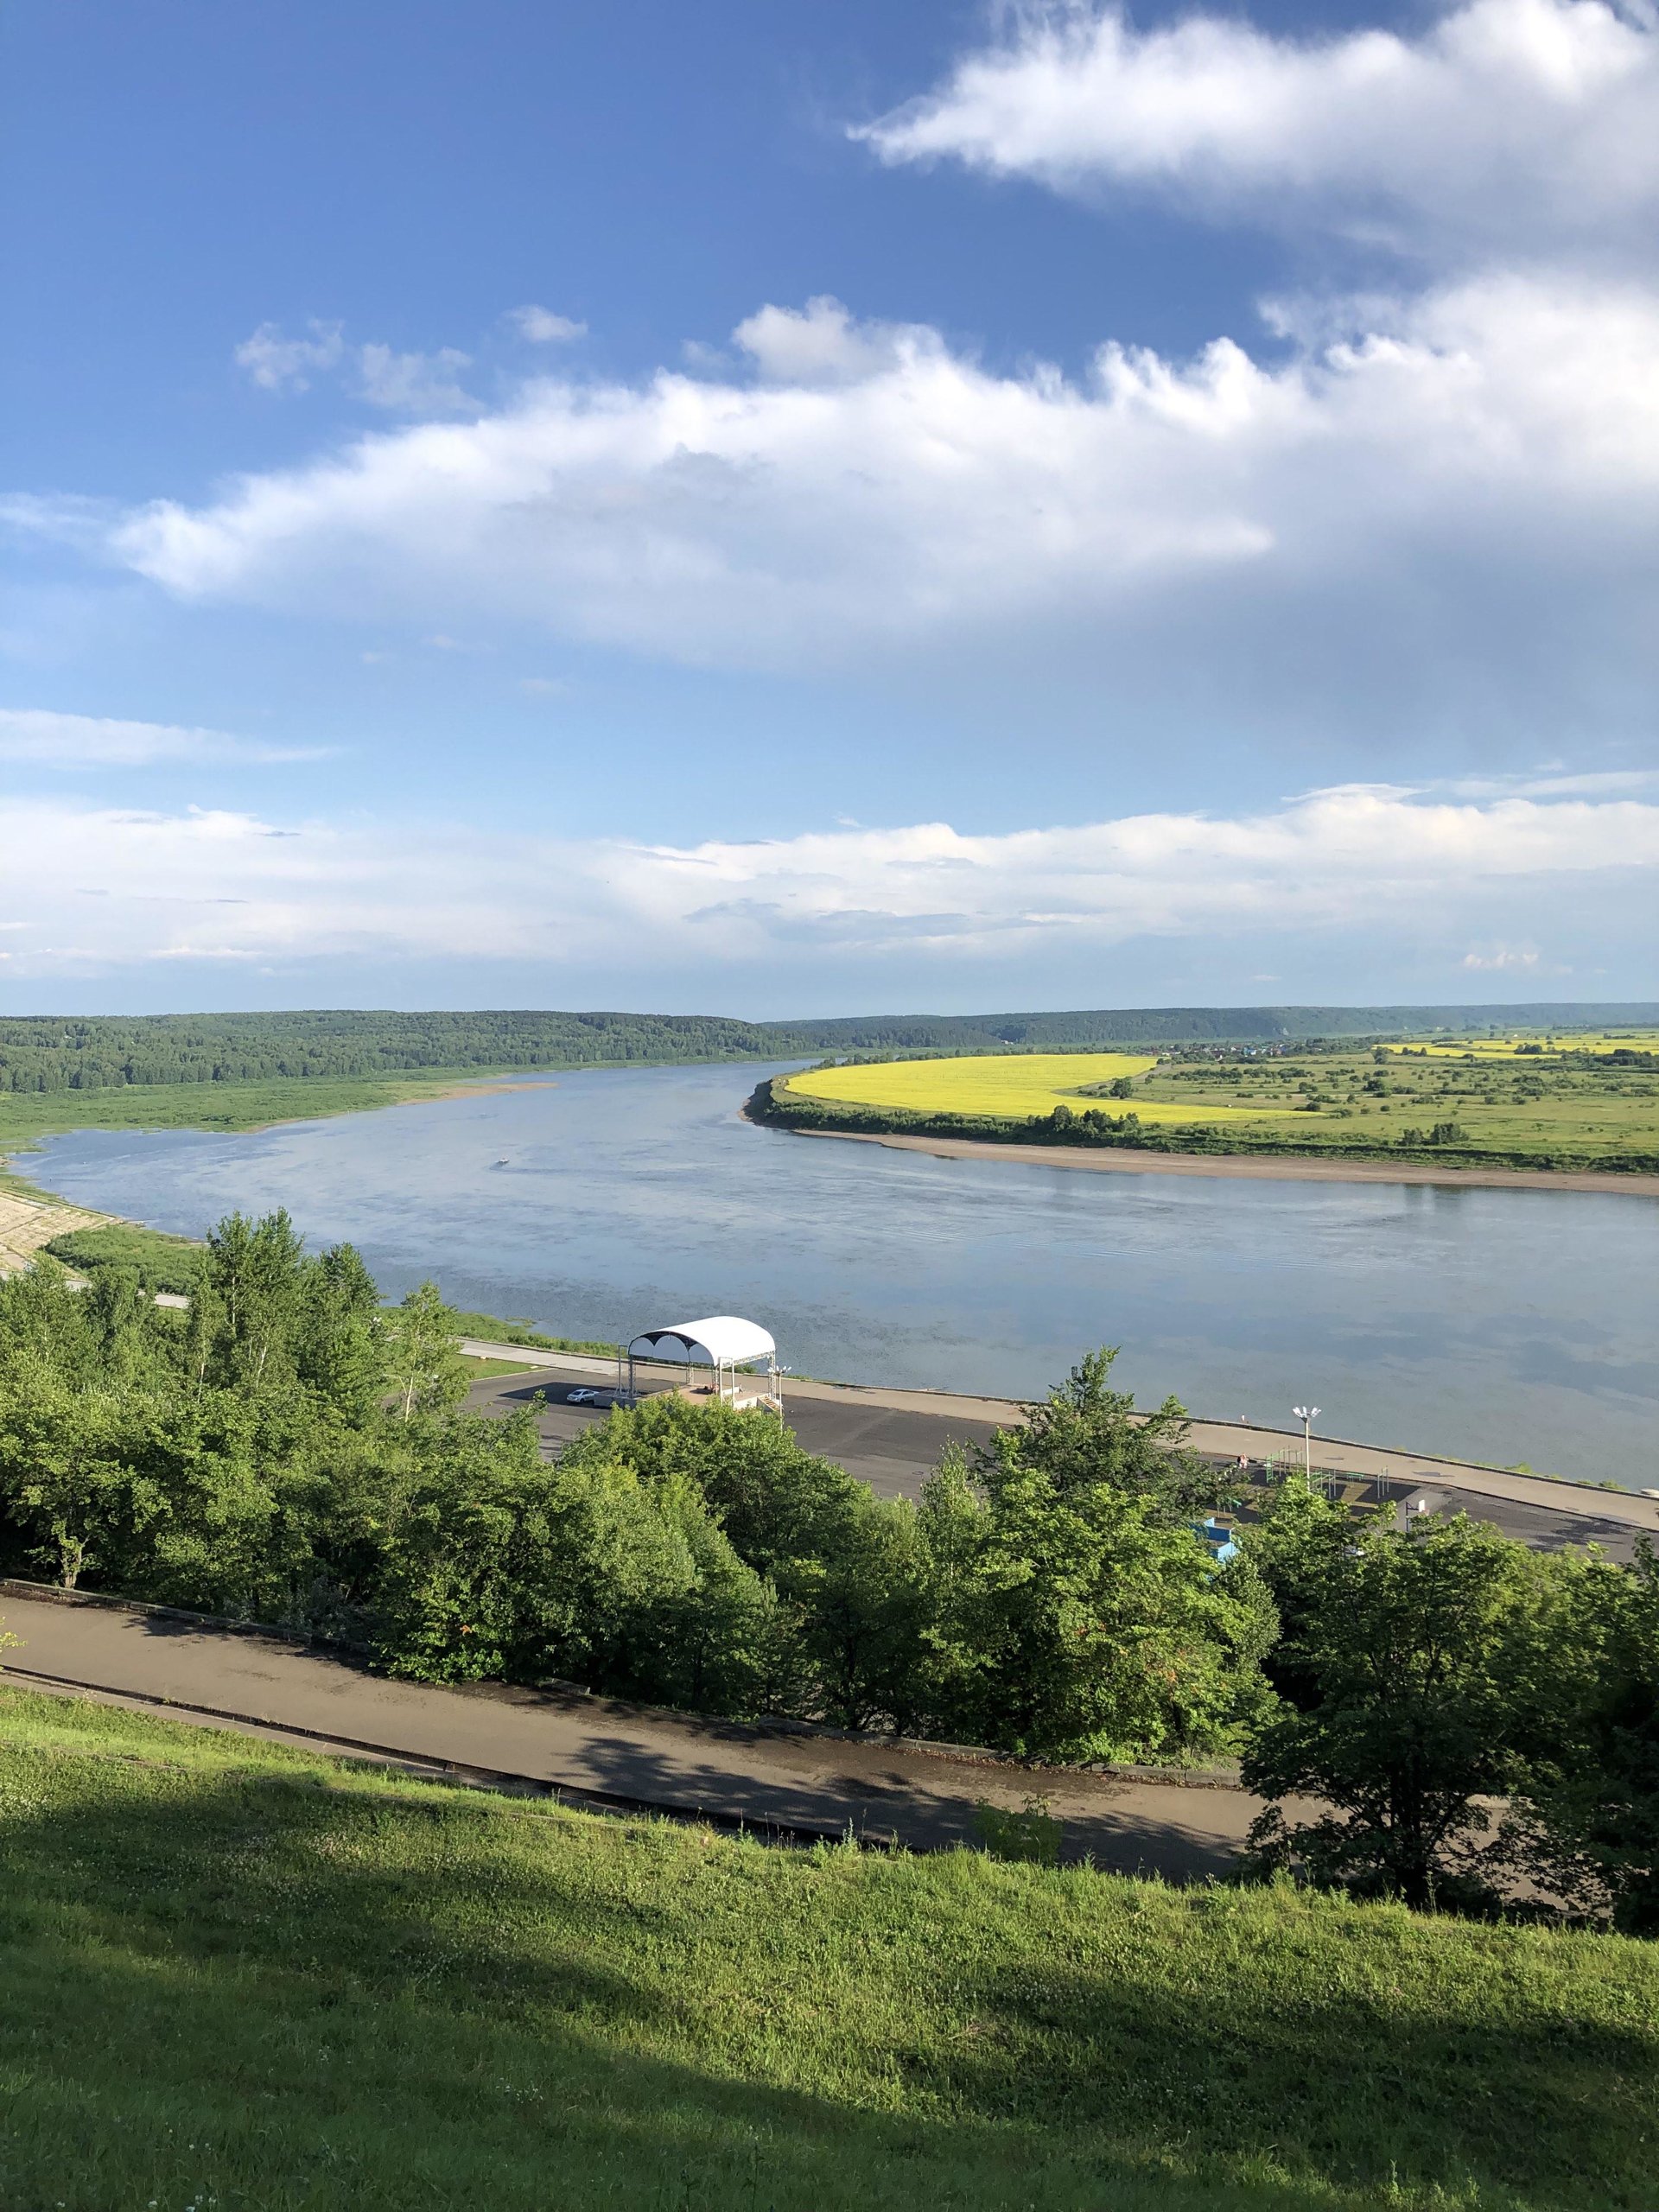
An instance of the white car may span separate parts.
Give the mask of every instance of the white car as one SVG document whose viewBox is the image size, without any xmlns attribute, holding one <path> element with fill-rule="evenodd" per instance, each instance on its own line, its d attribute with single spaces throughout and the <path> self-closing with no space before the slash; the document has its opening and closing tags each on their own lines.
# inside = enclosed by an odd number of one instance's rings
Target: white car
<svg viewBox="0 0 1659 2212">
<path fill-rule="evenodd" d="M 594 1387 L 582 1386 L 568 1390 L 565 1402 L 571 1405 L 597 1403 L 601 1393 Z"/>
</svg>

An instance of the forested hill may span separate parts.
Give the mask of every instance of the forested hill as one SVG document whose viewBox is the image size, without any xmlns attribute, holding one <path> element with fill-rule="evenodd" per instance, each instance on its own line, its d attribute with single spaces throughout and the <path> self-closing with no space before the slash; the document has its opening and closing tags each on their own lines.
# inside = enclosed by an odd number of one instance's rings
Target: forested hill
<svg viewBox="0 0 1659 2212">
<path fill-rule="evenodd" d="M 0 1017 L 0 1090 L 33 1094 L 143 1085 L 256 1083 L 277 1078 L 350 1078 L 429 1070 L 526 1069 L 607 1064 L 785 1058 L 826 1052 L 1046 1050 L 1104 1044 L 1347 1036 L 1517 1026 L 1650 1024 L 1659 1021 L 1659 1006 L 1524 1006 L 1521 1007 L 1166 1008 L 950 1016 L 918 1015 L 753 1023 L 718 1016 L 521 1011 L 446 1013 L 342 1010 L 142 1017 Z"/>
</svg>

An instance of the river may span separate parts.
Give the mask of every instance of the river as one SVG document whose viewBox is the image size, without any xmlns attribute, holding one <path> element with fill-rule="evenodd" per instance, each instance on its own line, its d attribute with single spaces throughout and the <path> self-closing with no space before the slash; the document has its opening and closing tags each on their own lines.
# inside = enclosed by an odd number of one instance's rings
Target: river
<svg viewBox="0 0 1659 2212">
<path fill-rule="evenodd" d="M 737 1114 L 761 1070 L 749 1066 L 583 1071 L 471 1096 L 231 1136 L 193 1132 L 85 1132 L 48 1141 L 28 1172 L 73 1201 L 197 1236 L 226 1211 L 286 1206 L 313 1243 L 351 1239 L 392 1296 L 432 1274 L 455 1305 L 533 1318 L 557 1334 L 620 1339 L 649 1325 L 727 1311 L 763 1321 L 797 1372 L 836 1379 L 1014 1395 L 1039 1393 L 1090 1345 L 1120 1344 L 1119 1376 L 1145 1402 L 1173 1391 L 1197 1413 L 1290 1426 L 1292 1404 L 1317 1402 L 1322 1433 L 1591 1478 L 1659 1486 L 1659 1200 L 1623 1195 L 1090 1174 L 1012 1162 L 943 1160 L 755 1128 Z"/>
</svg>

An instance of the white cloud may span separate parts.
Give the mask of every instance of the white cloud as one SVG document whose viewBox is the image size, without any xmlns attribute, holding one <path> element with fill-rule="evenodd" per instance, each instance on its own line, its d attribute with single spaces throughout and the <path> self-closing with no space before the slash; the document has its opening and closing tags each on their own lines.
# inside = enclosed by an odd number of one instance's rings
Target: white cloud
<svg viewBox="0 0 1659 2212">
<path fill-rule="evenodd" d="M 471 356 L 453 348 L 400 353 L 382 343 L 346 346 L 341 324 L 312 321 L 309 339 L 287 339 L 277 324 L 266 321 L 234 350 L 234 359 L 263 390 L 294 393 L 308 390 L 313 374 L 326 371 L 341 371 L 358 397 L 389 411 L 420 415 L 444 414 L 467 410 L 477 404 L 458 382 L 459 374 L 471 365 Z"/>
<path fill-rule="evenodd" d="M 398 353 L 384 345 L 370 343 L 359 348 L 357 356 L 360 392 L 372 404 L 389 410 L 419 415 L 467 410 L 477 404 L 456 381 L 459 372 L 471 365 L 471 357 L 454 348 L 443 348 L 431 353 Z"/>
<path fill-rule="evenodd" d="M 735 327 L 733 341 L 753 362 L 764 384 L 812 389 L 857 384 L 905 367 L 907 363 L 942 356 L 944 349 L 938 334 L 926 326 L 859 322 L 842 302 L 828 295 L 810 298 L 804 311 L 766 305 Z"/>
<path fill-rule="evenodd" d="M 1554 713 L 1552 689 L 1638 695 L 1654 671 L 1650 610 L 1659 576 L 1659 302 L 1638 286 L 1490 276 L 1372 310 L 1361 327 L 1268 363 L 1224 337 L 1185 362 L 1108 345 L 1081 383 L 1046 368 L 995 374 L 923 327 L 855 325 L 833 302 L 751 317 L 741 336 L 767 381 L 709 381 L 664 372 L 640 386 L 538 379 L 499 412 L 375 435 L 296 468 L 243 477 L 200 508 L 166 499 L 124 518 L 107 536 L 110 553 L 181 597 L 457 627 L 505 620 L 699 664 L 843 665 L 874 652 L 912 660 L 1013 647 L 1046 669 L 1058 655 L 1149 697 L 1208 675 L 1230 713 L 1404 716 L 1420 697 L 1444 700 L 1455 668 L 1516 718 Z"/>
<path fill-rule="evenodd" d="M 1524 972 L 1538 969 L 1542 957 L 1535 948 L 1498 944 L 1484 951 L 1471 950 L 1465 955 L 1462 965 L 1471 970 L 1497 972 Z"/>
<path fill-rule="evenodd" d="M 337 367 L 345 354 L 341 325 L 312 321 L 309 339 L 286 339 L 276 323 L 262 323 L 251 337 L 234 348 L 234 359 L 258 387 L 275 391 L 302 391 L 309 388 L 311 373 Z"/>
<path fill-rule="evenodd" d="M 538 305 L 529 304 L 510 310 L 507 317 L 524 340 L 539 344 L 570 342 L 587 335 L 588 326 L 585 322 L 571 319 Z"/>
<path fill-rule="evenodd" d="M 164 766 L 236 761 L 270 765 L 322 758 L 323 748 L 281 747 L 251 741 L 214 730 L 36 709 L 0 709 L 0 762 L 69 769 Z"/>
<path fill-rule="evenodd" d="M 1528 250 L 1568 239 L 1602 247 L 1614 232 L 1649 256 L 1659 201 L 1659 26 L 1646 0 L 1464 0 L 1410 36 L 1371 28 L 1308 39 L 1274 36 L 1233 17 L 1197 14 L 1141 33 L 1116 8 L 1060 5 L 1016 9 L 1005 38 L 959 60 L 941 86 L 857 132 L 889 163 L 951 158 L 994 175 L 1029 176 L 1068 194 L 1128 186 L 1174 192 L 1188 205 L 1223 219 L 1342 230 L 1431 252 L 1469 247 Z"/>
<path fill-rule="evenodd" d="M 841 828 L 762 842 L 648 846 L 432 823 L 302 823 L 296 830 L 227 810 L 165 814 L 0 801 L 10 908 L 32 918 L 13 949 L 13 972 L 42 974 L 157 960 L 320 958 L 536 960 L 557 967 L 633 964 L 643 978 L 694 969 L 715 989 L 721 967 L 763 962 L 784 978 L 831 961 L 899 962 L 911 980 L 1016 958 L 1042 972 L 1066 957 L 1166 938 L 1228 947 L 1242 936 L 1289 940 L 1302 958 L 1328 933 L 1362 929 L 1373 948 L 1430 935 L 1445 969 L 1527 967 L 1525 924 L 1558 908 L 1592 933 L 1636 884 L 1649 903 L 1659 873 L 1659 805 L 1628 799 L 1446 803 L 1399 790 L 1351 788 L 1311 794 L 1265 812 L 1232 817 L 1170 812 L 978 836 L 937 822 L 891 830 Z"/>
</svg>

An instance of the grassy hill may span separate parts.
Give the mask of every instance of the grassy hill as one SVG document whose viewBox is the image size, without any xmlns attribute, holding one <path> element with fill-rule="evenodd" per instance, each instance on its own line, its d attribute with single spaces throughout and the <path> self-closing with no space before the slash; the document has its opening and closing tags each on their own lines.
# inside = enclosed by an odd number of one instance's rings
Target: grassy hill
<svg viewBox="0 0 1659 2212">
<path fill-rule="evenodd" d="M 384 2212 L 479 2205 L 497 2212 L 959 2208 L 964 2212 L 1643 2212 L 1659 2199 L 1659 1949 L 1623 1939 L 1457 1923 L 1273 1891 L 1189 1891 L 956 1854 L 928 1859 L 780 1850 L 668 1824 L 619 1821 L 399 1780 L 223 1735 L 0 1688 L 0 2207 L 70 2211 Z"/>
</svg>

